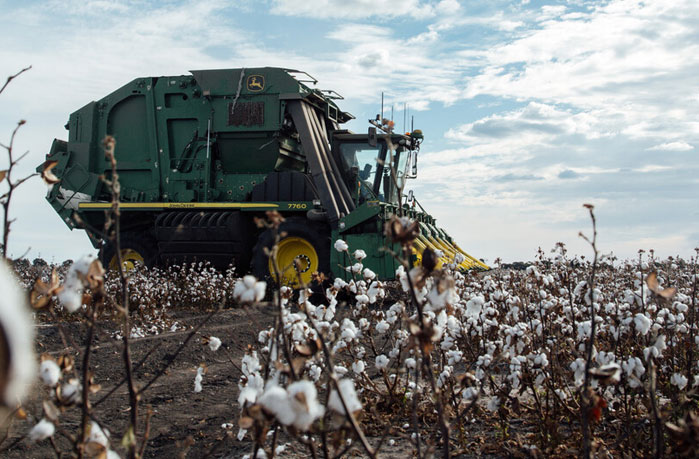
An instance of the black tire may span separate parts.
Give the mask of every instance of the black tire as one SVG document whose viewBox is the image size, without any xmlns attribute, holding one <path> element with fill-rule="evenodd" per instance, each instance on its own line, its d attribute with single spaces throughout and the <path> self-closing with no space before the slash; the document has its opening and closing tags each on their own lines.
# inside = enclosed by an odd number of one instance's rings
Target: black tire
<svg viewBox="0 0 699 459">
<path fill-rule="evenodd" d="M 260 234 L 252 254 L 252 273 L 259 279 L 271 280 L 276 283 L 274 273 L 270 272 L 270 261 L 265 249 L 271 250 L 275 244 L 277 233 L 283 236 L 279 242 L 281 247 L 285 240 L 292 238 L 299 238 L 309 243 L 316 252 L 318 259 L 317 265 L 311 264 L 308 268 L 309 274 L 316 271 L 332 277 L 330 266 L 330 230 L 328 226 L 299 217 L 288 217 L 280 226 L 278 232 L 273 229 L 267 229 Z"/>
<path fill-rule="evenodd" d="M 120 241 L 122 255 L 126 251 L 133 251 L 141 256 L 146 267 L 152 267 L 157 264 L 159 259 L 157 242 L 153 236 L 144 232 L 127 232 L 121 234 Z M 105 244 L 101 253 L 100 259 L 105 269 L 116 269 L 113 260 L 115 259 L 116 251 L 114 243 L 110 241 Z"/>
</svg>

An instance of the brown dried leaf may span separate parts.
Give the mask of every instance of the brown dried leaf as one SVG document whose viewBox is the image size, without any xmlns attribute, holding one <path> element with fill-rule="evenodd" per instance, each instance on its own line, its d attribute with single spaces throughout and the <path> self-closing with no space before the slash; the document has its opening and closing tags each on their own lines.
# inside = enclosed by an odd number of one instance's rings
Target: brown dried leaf
<svg viewBox="0 0 699 459">
<path fill-rule="evenodd" d="M 24 409 L 23 407 L 18 407 L 15 413 L 15 417 L 20 420 L 24 420 L 27 419 L 27 413 Z"/>
<path fill-rule="evenodd" d="M 598 380 L 602 384 L 617 384 L 620 380 L 621 372 L 621 368 L 618 364 L 614 363 L 610 363 L 601 367 L 592 369 L 590 371 L 590 375 L 594 378 Z"/>
<path fill-rule="evenodd" d="M 251 429 L 254 424 L 254 420 L 252 417 L 246 416 L 241 416 L 238 423 L 240 428 L 245 429 Z"/>
<path fill-rule="evenodd" d="M 648 287 L 653 293 L 666 300 L 671 299 L 677 292 L 677 288 L 673 287 L 662 289 L 659 284 L 656 271 L 649 273 L 646 279 L 646 283 Z"/>
<path fill-rule="evenodd" d="M 303 392 L 297 392 L 294 396 L 295 399 L 302 405 L 308 409 L 308 405 L 305 393 Z"/>
<path fill-rule="evenodd" d="M 7 170 L 4 170 L 0 171 L 0 182 L 2 182 L 5 178 L 7 174 L 8 171 Z"/>
<path fill-rule="evenodd" d="M 275 211 L 267 211 L 266 214 L 267 219 L 269 223 L 270 223 L 272 227 L 277 228 L 286 220 L 284 218 L 279 212 Z"/>
<path fill-rule="evenodd" d="M 104 282 L 105 271 L 100 260 L 96 258 L 89 266 L 86 278 L 89 287 L 94 290 L 102 286 Z"/>
<path fill-rule="evenodd" d="M 419 222 L 417 221 L 411 221 L 406 218 L 400 218 L 395 216 L 385 223 L 384 231 L 385 235 L 393 242 L 399 243 L 404 245 L 409 244 L 416 238 L 420 231 Z"/>
<path fill-rule="evenodd" d="M 42 178 L 46 184 L 51 185 L 58 183 L 61 181 L 58 177 L 53 174 L 52 170 L 59 162 L 55 160 L 47 160 L 43 165 L 43 169 L 41 173 Z"/>
<path fill-rule="evenodd" d="M 52 401 L 48 400 L 43 400 L 43 410 L 46 417 L 53 423 L 57 423 L 60 415 L 59 409 L 54 405 Z"/>
<path fill-rule="evenodd" d="M 107 450 L 105 446 L 97 442 L 93 442 L 86 443 L 84 450 L 85 454 L 88 458 L 95 459 L 107 459 Z"/>
<path fill-rule="evenodd" d="M 307 344 L 297 344 L 295 347 L 296 352 L 301 355 L 309 357 L 315 354 L 319 350 L 319 346 L 318 342 L 314 340 L 310 340 Z"/>
<path fill-rule="evenodd" d="M 54 268 L 49 278 L 48 284 L 40 279 L 36 281 L 30 294 L 30 302 L 35 309 L 41 309 L 47 306 L 50 302 L 51 298 L 59 293 L 64 289 L 60 284 L 60 281 L 56 269 Z"/>
<path fill-rule="evenodd" d="M 298 375 L 301 372 L 305 365 L 305 363 L 307 359 L 306 357 L 298 357 L 292 359 L 292 368 L 294 369 L 294 373 Z"/>
</svg>

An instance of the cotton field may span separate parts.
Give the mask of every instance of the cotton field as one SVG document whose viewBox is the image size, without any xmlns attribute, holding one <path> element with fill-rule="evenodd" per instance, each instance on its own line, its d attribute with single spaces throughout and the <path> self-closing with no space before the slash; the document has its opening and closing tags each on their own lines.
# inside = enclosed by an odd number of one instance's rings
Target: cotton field
<svg viewBox="0 0 699 459">
<path fill-rule="evenodd" d="M 190 396 L 222 398 L 234 407 L 222 424 L 205 410 L 200 413 L 204 425 L 215 424 L 228 435 L 221 438 L 221 454 L 232 449 L 244 457 L 269 457 L 285 455 L 335 457 L 354 453 L 372 457 L 385 454 L 454 455 L 462 453 L 530 456 L 581 455 L 587 440 L 592 455 L 615 456 L 625 452 L 642 456 L 667 453 L 689 456 L 697 454 L 696 392 L 699 384 L 696 259 L 656 259 L 654 252 L 640 252 L 637 260 L 618 260 L 613 257 L 571 258 L 562 243 L 549 252 L 539 251 L 535 261 L 522 271 L 498 266 L 488 272 L 457 272 L 452 262 L 440 266 L 399 267 L 393 281 L 383 282 L 361 264 L 367 253 L 338 240 L 333 248 L 346 253 L 351 280 L 318 278 L 305 289 L 276 288 L 250 276 L 238 278 L 233 270 L 219 272 L 201 263 L 164 269 L 139 268 L 128 275 L 128 301 L 132 306 L 127 341 L 186 333 L 162 377 L 164 381 L 187 342 L 203 360 L 186 368 L 190 382 L 181 385 Z M 120 277 L 94 270 L 97 262 L 90 258 L 58 267 L 37 263 L 14 263 L 19 280 L 38 311 L 37 321 L 79 322 L 91 317 L 120 322 L 119 313 L 104 298 L 117 298 L 122 290 Z M 42 355 L 37 368 L 40 390 L 26 398 L 43 398 L 43 409 L 21 422 L 24 433 L 8 446 L 39 445 L 70 434 L 70 413 L 83 411 L 83 400 L 98 397 L 112 384 L 96 375 L 89 377 L 89 391 L 75 369 L 86 349 L 69 359 L 68 351 Z M 179 324 L 174 310 L 207 311 L 207 320 L 232 308 L 252 318 L 267 314 L 269 320 L 250 319 L 249 339 L 205 331 L 203 320 L 197 327 Z M 89 443 L 92 433 L 113 428 L 94 420 L 71 437 L 74 444 Z M 97 449 L 116 457 L 129 452 L 103 434 Z M 112 341 L 124 342 L 123 327 L 102 326 Z M 232 371 L 238 383 L 210 384 Z M 134 379 L 134 388 L 151 386 L 152 381 Z M 147 432 L 135 441 L 148 442 Z"/>
<path fill-rule="evenodd" d="M 678 259 L 656 260 L 652 253 L 639 253 L 639 260 L 625 261 L 602 257 L 594 268 L 590 260 L 568 258 L 562 244 L 549 254 L 540 251 L 536 261 L 523 271 L 499 269 L 484 273 L 459 273 L 446 269 L 429 273 L 423 268 L 398 269 L 396 287 L 373 280 L 373 273 L 361 269 L 361 257 L 351 266 L 356 278 L 349 282 L 336 279 L 321 301 L 311 301 L 309 291 L 294 301 L 283 289 L 279 306 L 282 322 L 259 333 L 258 342 L 243 358 L 239 398 L 245 420 L 238 435 L 258 438 L 260 450 L 266 446 L 262 433 L 276 425 L 291 426 L 300 431 L 353 438 L 352 433 L 323 428 L 348 407 L 371 428 L 404 425 L 400 430 L 413 449 L 448 449 L 440 426 L 449 428 L 449 450 L 508 454 L 573 454 L 580 446 L 582 417 L 591 424 L 593 452 L 616 455 L 623 450 L 643 455 L 651 454 L 657 427 L 661 431 L 664 445 L 679 453 L 694 454 L 696 427 L 692 408 L 699 372 L 694 350 L 699 341 L 696 330 L 696 263 Z M 591 307 L 595 310 L 595 332 L 586 384 L 587 347 L 592 333 Z M 302 380 L 307 387 L 303 405 L 294 402 L 295 388 Z M 346 399 L 341 407 L 335 395 L 339 389 Z M 353 250 L 339 241 L 336 250 Z M 324 408 L 324 398 L 317 395 L 331 391 Z M 586 399 L 591 407 L 582 412 Z M 351 298 L 346 305 L 338 297 Z"/>
</svg>

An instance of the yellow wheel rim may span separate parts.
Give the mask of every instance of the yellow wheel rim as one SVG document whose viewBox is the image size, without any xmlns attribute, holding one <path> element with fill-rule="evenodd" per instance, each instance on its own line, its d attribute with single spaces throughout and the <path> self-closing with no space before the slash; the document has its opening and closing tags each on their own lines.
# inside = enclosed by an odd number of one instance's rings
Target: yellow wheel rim
<svg viewBox="0 0 699 459">
<path fill-rule="evenodd" d="M 276 255 L 277 267 L 275 271 L 274 258 L 270 256 L 269 267 L 269 271 L 272 276 L 276 280 L 275 272 L 280 272 L 281 278 L 280 284 L 295 287 L 300 286 L 299 281 L 299 276 L 304 284 L 308 284 L 311 281 L 312 273 L 318 270 L 319 260 L 317 253 L 311 243 L 304 239 L 299 237 L 287 237 L 279 242 Z"/>
<path fill-rule="evenodd" d="M 122 249 L 121 252 L 122 261 L 122 265 L 125 271 L 130 271 L 136 268 L 136 263 L 145 264 L 144 259 L 142 255 L 138 252 L 132 249 Z M 113 271 L 118 271 L 118 258 L 115 254 L 110 261 L 109 265 L 109 269 Z"/>
</svg>

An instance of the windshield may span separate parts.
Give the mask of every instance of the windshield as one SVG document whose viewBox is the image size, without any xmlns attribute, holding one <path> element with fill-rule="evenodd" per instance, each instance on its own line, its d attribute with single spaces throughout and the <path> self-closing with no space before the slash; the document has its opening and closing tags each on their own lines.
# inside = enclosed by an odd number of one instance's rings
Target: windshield
<svg viewBox="0 0 699 459">
<path fill-rule="evenodd" d="M 352 171 L 353 169 L 357 172 L 359 180 L 367 181 L 373 185 L 377 168 L 377 160 L 379 153 L 379 146 L 373 147 L 365 143 L 342 143 L 341 148 L 342 156 L 346 170 Z"/>
<path fill-rule="evenodd" d="M 356 202 L 361 203 L 367 200 L 375 200 L 386 201 L 395 204 L 400 203 L 399 194 L 405 186 L 405 180 L 411 176 L 410 171 L 411 151 L 403 145 L 396 145 L 398 139 L 393 143 L 398 148 L 392 153 L 391 162 L 391 167 L 384 167 L 383 160 L 387 160 L 387 146 L 385 142 L 380 140 L 376 146 L 372 146 L 364 139 L 356 141 L 350 139 L 339 142 L 339 151 L 349 190 Z M 391 177 L 391 170 L 395 171 L 396 178 Z"/>
<path fill-rule="evenodd" d="M 345 169 L 349 171 L 351 179 L 357 183 L 352 184 L 351 188 L 357 188 L 360 195 L 366 199 L 376 195 L 378 186 L 377 177 L 378 164 L 377 160 L 379 156 L 382 145 L 373 146 L 369 145 L 365 142 L 353 142 L 351 143 L 341 143 L 340 148 L 341 154 Z"/>
</svg>

